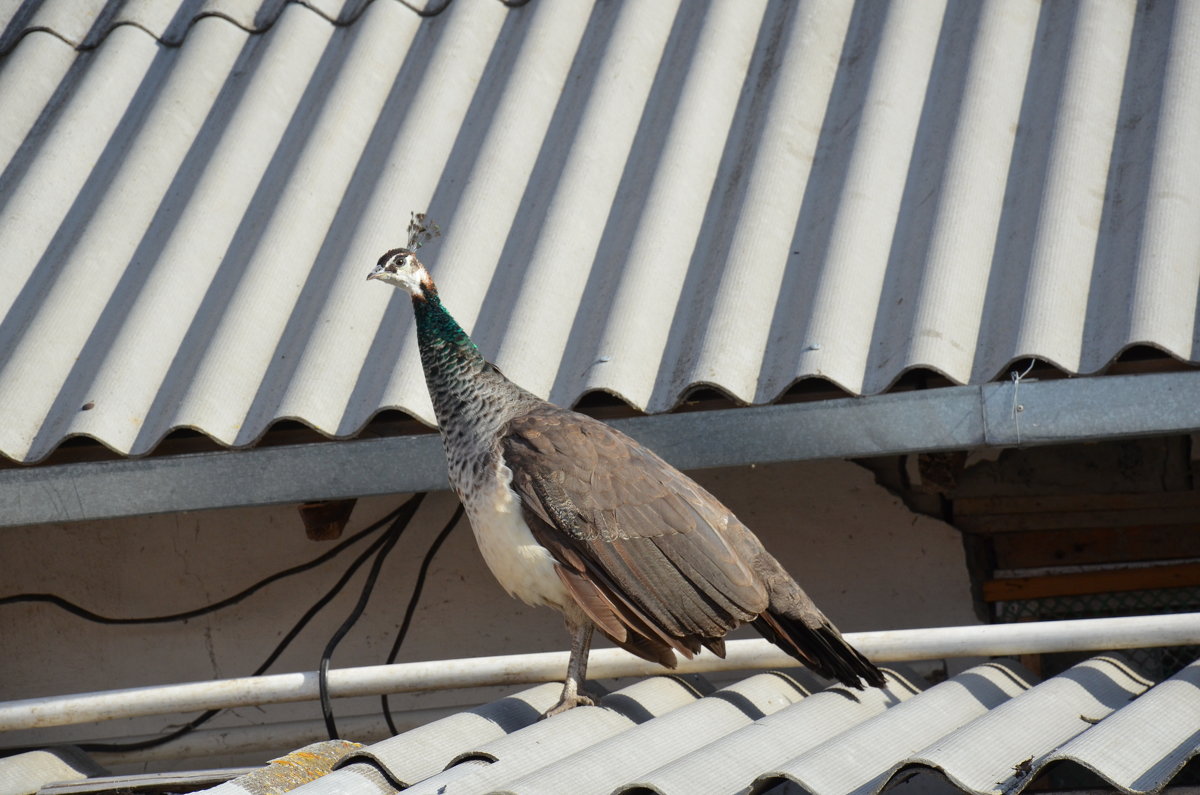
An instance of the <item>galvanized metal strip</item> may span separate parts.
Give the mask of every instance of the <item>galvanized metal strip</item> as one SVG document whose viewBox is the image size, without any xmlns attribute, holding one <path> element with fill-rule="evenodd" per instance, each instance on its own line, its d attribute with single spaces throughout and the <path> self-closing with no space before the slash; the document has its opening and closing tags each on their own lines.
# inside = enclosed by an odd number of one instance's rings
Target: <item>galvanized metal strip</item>
<svg viewBox="0 0 1200 795">
<path fill-rule="evenodd" d="M 982 386 L 985 434 L 984 445 L 993 446 L 1038 445 L 1196 431 L 1200 426 L 1200 372 L 1173 373 L 1057 380 L 1040 382 L 1016 379 L 1005 383 L 990 383 Z"/>
<path fill-rule="evenodd" d="M 967 386 L 935 390 L 738 409 L 661 415 L 615 421 L 610 424 L 650 447 L 674 465 L 686 469 L 830 458 L 869 456 L 921 450 L 967 449 L 985 444 L 979 388 Z"/>
<path fill-rule="evenodd" d="M 439 438 L 431 434 L 380 439 L 244 450 L 145 459 L 93 462 L 0 471 L 0 527 L 216 508 L 300 502 L 321 499 L 446 489 L 447 485 L 444 456 Z"/>
<path fill-rule="evenodd" d="M 958 387 L 866 397 L 622 419 L 611 423 L 684 469 L 999 446 L 1043 444 L 1200 430 L 1200 372 L 1179 373 Z M 0 470 L 0 527 L 216 508 L 274 504 L 447 489 L 445 465 L 439 437 L 429 434 L 164 457 Z"/>
</svg>

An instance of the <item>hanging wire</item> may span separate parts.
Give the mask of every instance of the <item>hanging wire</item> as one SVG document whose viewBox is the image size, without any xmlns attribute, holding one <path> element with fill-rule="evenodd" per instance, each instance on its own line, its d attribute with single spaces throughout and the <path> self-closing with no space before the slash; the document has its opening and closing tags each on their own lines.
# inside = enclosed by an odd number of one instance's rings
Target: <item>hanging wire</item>
<svg viewBox="0 0 1200 795">
<path fill-rule="evenodd" d="M 309 561 L 278 572 L 269 576 L 238 593 L 212 604 L 173 614 L 145 617 L 110 617 L 98 614 L 55 594 L 29 593 L 0 597 L 0 606 L 22 603 L 40 603 L 49 604 L 91 622 L 107 625 L 144 625 L 184 621 L 211 613 L 239 603 L 270 584 L 317 567 L 338 556 L 349 547 L 394 519 L 406 506 L 401 506 L 326 552 Z"/>
<path fill-rule="evenodd" d="M 251 676 L 263 675 L 315 616 L 341 591 L 362 565 L 386 543 L 402 520 L 406 525 L 425 495 L 415 495 L 383 518 L 313 561 L 272 576 L 235 596 L 204 608 L 179 614 L 142 619 L 107 619 L 99 615 L 100 623 L 160 623 L 164 620 L 181 620 L 203 614 L 238 601 L 269 582 L 277 581 L 283 575 L 304 570 L 327 560 L 388 521 L 395 520 L 388 532 L 375 539 L 350 565 L 334 585 L 312 605 L 305 612 Z M 220 709 L 206 710 L 179 728 L 166 734 L 138 741 L 111 743 L 78 743 L 82 751 L 111 753 L 144 750 L 160 746 L 186 735 L 218 714 Z M 4 749 L 4 756 L 33 749 L 21 748 Z M 90 615 L 96 614 L 83 610 Z"/>
<path fill-rule="evenodd" d="M 109 617 L 98 614 L 54 594 L 21 594 L 0 598 L 0 606 L 19 603 L 43 603 L 52 605 L 92 622 L 108 625 L 141 625 L 184 621 L 234 605 L 270 584 L 316 567 L 336 557 L 354 544 L 391 521 L 391 526 L 370 544 L 353 560 L 333 586 L 310 606 L 250 676 L 259 676 L 266 672 L 319 612 L 340 593 L 367 560 L 374 559 L 355 607 L 327 644 L 321 656 L 318 679 L 322 713 L 330 739 L 336 739 L 337 732 L 328 687 L 328 673 L 333 652 L 364 612 L 385 561 L 416 513 L 426 494 L 417 494 L 383 517 L 316 558 L 273 574 L 238 593 L 209 605 L 178 613 L 146 617 Z M 433 559 L 463 515 L 461 503 L 431 544 L 422 560 L 397 636 L 387 658 L 388 665 L 394 662 L 411 626 Z M 91 753 L 113 753 L 145 750 L 166 744 L 191 732 L 217 715 L 221 709 L 205 711 L 177 729 L 159 736 L 136 741 L 108 743 L 99 742 L 77 744 L 81 750 Z M 389 710 L 388 696 L 384 694 L 381 699 L 385 720 L 392 734 L 399 733 Z M 31 749 L 9 748 L 0 753 L 5 756 Z"/>
<path fill-rule="evenodd" d="M 1019 447 L 1021 440 L 1021 435 L 1020 418 L 1025 409 L 1024 405 L 1018 402 L 1020 383 L 1031 371 L 1036 363 L 1036 359 L 1031 358 L 1028 366 L 1024 371 L 1019 373 L 1015 370 L 1010 372 L 1010 377 L 1014 386 L 1012 404 L 1012 416 L 1015 428 L 1016 442 Z"/>
<path fill-rule="evenodd" d="M 363 614 L 371 596 L 383 563 L 409 524 L 425 495 L 420 494 L 405 504 L 403 510 L 379 541 L 378 550 L 357 601 L 350 614 L 330 639 L 321 655 L 318 670 L 318 685 L 320 705 L 329 740 L 339 739 L 332 708 L 328 684 L 328 673 L 332 656 L 338 645 Z"/>
<path fill-rule="evenodd" d="M 452 516 L 432 543 L 423 559 L 400 627 L 395 640 L 386 660 L 386 665 L 394 663 L 411 625 L 423 588 L 429 568 L 438 551 L 451 532 L 462 518 L 464 511 L 463 506 L 459 504 Z M 381 694 L 381 708 L 390 733 L 394 735 L 399 733 L 392 717 L 387 694 Z"/>
</svg>

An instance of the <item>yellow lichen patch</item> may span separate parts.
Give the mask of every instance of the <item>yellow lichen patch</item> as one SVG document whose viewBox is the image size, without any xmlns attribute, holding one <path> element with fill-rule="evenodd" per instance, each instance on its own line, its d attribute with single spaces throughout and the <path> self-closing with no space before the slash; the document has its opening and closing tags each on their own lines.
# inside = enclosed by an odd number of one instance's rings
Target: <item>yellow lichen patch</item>
<svg viewBox="0 0 1200 795">
<path fill-rule="evenodd" d="M 350 752 L 362 747 L 360 743 L 340 740 L 316 743 L 297 750 L 285 756 L 273 760 L 265 767 L 241 777 L 238 782 L 244 789 L 256 795 L 280 795 L 331 772 L 335 764 Z"/>
</svg>

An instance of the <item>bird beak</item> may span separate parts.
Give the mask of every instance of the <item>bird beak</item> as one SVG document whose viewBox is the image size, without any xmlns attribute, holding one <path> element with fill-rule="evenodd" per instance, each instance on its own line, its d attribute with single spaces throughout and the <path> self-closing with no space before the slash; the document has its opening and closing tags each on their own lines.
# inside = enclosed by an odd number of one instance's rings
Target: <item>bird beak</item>
<svg viewBox="0 0 1200 795">
<path fill-rule="evenodd" d="M 374 270 L 365 278 L 369 280 L 381 278 L 383 271 L 381 270 Z"/>
</svg>

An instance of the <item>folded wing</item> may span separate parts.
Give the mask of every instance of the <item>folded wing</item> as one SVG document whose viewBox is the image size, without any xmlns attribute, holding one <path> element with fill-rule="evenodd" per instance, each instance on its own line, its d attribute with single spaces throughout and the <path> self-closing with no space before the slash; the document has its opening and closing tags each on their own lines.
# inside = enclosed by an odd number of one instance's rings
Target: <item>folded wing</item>
<svg viewBox="0 0 1200 795">
<path fill-rule="evenodd" d="M 512 420 L 502 440 L 502 456 L 513 473 L 512 486 L 524 504 L 527 522 L 534 536 L 556 558 L 560 578 L 592 621 L 614 642 L 640 657 L 674 667 L 673 649 L 689 657 L 705 646 L 723 655 L 722 635 L 756 618 L 769 604 L 766 589 L 744 558 L 724 537 L 725 527 L 738 521 L 720 502 L 647 449 L 607 425 L 575 413 L 550 407 Z"/>
</svg>

